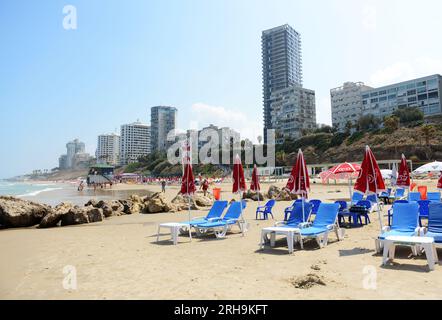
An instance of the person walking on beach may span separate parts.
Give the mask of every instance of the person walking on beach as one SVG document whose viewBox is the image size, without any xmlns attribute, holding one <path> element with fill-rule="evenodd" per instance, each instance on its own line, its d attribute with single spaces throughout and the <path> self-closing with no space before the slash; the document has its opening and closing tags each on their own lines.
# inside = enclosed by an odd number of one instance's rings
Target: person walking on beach
<svg viewBox="0 0 442 320">
<path fill-rule="evenodd" d="M 203 191 L 204 193 L 204 195 L 205 197 L 209 188 L 209 183 L 207 179 L 204 179 L 203 183 L 202 184 L 201 188 Z"/>
<path fill-rule="evenodd" d="M 164 179 L 161 181 L 162 193 L 165 193 L 166 191 L 166 184 L 167 184 L 165 180 Z"/>
</svg>

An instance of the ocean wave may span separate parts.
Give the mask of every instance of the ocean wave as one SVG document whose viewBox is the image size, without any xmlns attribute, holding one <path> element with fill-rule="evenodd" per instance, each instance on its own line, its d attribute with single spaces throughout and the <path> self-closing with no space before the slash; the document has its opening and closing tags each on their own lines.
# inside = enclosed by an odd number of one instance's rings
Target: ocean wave
<svg viewBox="0 0 442 320">
<path fill-rule="evenodd" d="M 46 188 L 44 189 L 38 190 L 21 195 L 16 196 L 19 197 L 33 197 L 45 192 L 48 192 L 57 190 L 61 190 L 63 188 Z"/>
</svg>

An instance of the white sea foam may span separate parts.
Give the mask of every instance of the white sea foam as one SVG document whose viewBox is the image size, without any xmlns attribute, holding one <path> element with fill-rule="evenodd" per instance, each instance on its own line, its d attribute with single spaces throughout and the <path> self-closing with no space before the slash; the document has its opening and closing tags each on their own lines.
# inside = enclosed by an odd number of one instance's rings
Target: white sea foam
<svg viewBox="0 0 442 320">
<path fill-rule="evenodd" d="M 18 197 L 33 197 L 45 192 L 48 192 L 57 190 L 61 190 L 63 188 L 47 188 L 39 190 L 38 190 L 28 193 L 21 195 L 16 196 Z"/>
</svg>

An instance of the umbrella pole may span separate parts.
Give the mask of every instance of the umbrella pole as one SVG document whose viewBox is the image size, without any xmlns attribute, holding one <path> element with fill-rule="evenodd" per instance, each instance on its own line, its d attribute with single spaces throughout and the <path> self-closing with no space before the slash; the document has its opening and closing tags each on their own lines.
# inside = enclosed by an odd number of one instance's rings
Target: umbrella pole
<svg viewBox="0 0 442 320">
<path fill-rule="evenodd" d="M 350 176 L 349 181 L 349 188 L 350 202 L 352 201 L 352 179 Z"/>
<path fill-rule="evenodd" d="M 381 211 L 380 207 L 379 200 L 378 196 L 376 196 L 377 207 L 379 222 L 380 222 L 381 232 L 383 229 L 382 218 Z"/>
<path fill-rule="evenodd" d="M 304 196 L 302 193 L 302 205 L 303 219 L 303 223 L 307 222 L 305 220 L 305 213 L 304 200 L 305 202 L 304 197 Z"/>
<path fill-rule="evenodd" d="M 188 210 L 189 226 L 189 233 L 190 241 L 192 241 L 191 223 L 191 202 L 190 195 L 188 195 Z"/>
</svg>

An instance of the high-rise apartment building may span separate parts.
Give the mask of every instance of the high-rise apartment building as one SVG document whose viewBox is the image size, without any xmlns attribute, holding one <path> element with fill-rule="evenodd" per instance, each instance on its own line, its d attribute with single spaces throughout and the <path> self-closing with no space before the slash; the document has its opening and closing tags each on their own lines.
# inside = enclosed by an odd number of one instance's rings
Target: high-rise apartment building
<svg viewBox="0 0 442 320">
<path fill-rule="evenodd" d="M 115 166 L 119 164 L 120 158 L 120 136 L 116 134 L 104 134 L 98 136 L 98 140 L 96 153 L 97 163 L 107 164 Z"/>
<path fill-rule="evenodd" d="M 362 115 L 362 91 L 372 89 L 361 82 L 353 83 L 355 82 L 346 82 L 343 86 L 330 90 L 332 113 L 332 124 L 338 131 L 345 131 L 349 122 L 353 127 Z"/>
<path fill-rule="evenodd" d="M 263 85 L 264 119 L 264 139 L 267 139 L 266 135 L 267 129 L 275 129 L 272 127 L 271 108 L 271 96 L 273 92 L 294 86 L 302 87 L 302 69 L 301 46 L 301 38 L 300 34 L 287 24 L 278 27 L 263 31 L 261 40 L 262 44 L 262 63 Z"/>
<path fill-rule="evenodd" d="M 176 125 L 177 109 L 173 107 L 167 106 L 156 106 L 151 108 L 151 146 L 152 152 L 157 151 L 166 151 L 167 149 L 173 142 L 167 140 L 167 136 L 169 132 L 176 129 Z"/>
<path fill-rule="evenodd" d="M 395 110 L 408 107 L 418 107 L 423 113 L 425 117 L 442 115 L 442 75 L 432 75 L 425 77 L 406 81 L 377 88 L 373 88 L 366 86 L 362 83 L 346 83 L 343 87 L 331 90 L 332 119 L 333 125 L 341 131 L 345 130 L 347 122 L 351 121 L 354 126 L 360 117 L 364 115 L 373 115 L 381 121 L 386 116 L 393 114 Z"/>
<path fill-rule="evenodd" d="M 270 98 L 271 114 L 271 127 L 275 129 L 276 137 L 276 143 L 279 144 L 283 143 L 285 139 L 289 138 L 296 139 L 300 138 L 304 129 L 316 129 L 316 115 L 315 92 L 311 90 L 301 88 L 297 86 L 293 86 L 273 92 Z"/>
<path fill-rule="evenodd" d="M 145 156 L 151 153 L 151 135 L 150 126 L 139 122 L 135 122 L 135 123 L 123 125 L 121 126 L 120 147 L 120 165 L 126 165 L 138 161 L 139 157 Z"/>
</svg>

